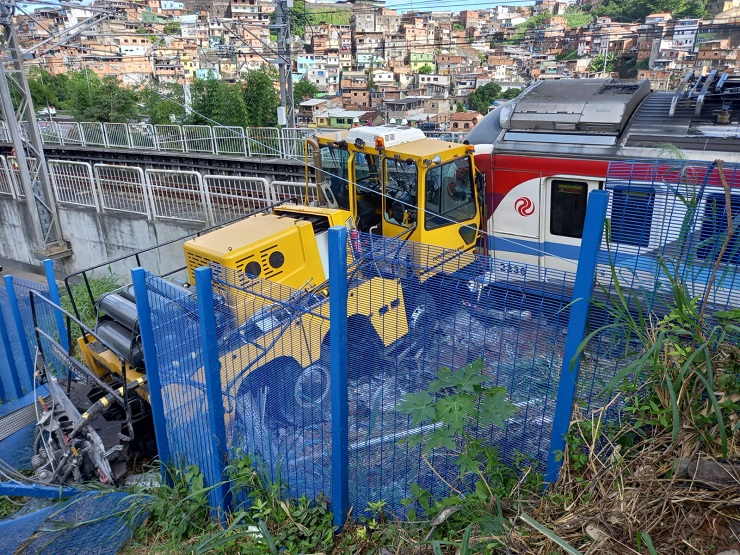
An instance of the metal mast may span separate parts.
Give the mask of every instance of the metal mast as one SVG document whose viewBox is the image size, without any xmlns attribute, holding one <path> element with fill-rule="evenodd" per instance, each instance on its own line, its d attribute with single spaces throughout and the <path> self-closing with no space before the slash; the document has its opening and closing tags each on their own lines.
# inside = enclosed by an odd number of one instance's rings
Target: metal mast
<svg viewBox="0 0 740 555">
<path fill-rule="evenodd" d="M 0 23 L 4 29 L 3 43 L 0 47 L 0 107 L 10 135 L 10 139 L 15 151 L 18 181 L 26 198 L 34 235 L 34 256 L 39 259 L 50 258 L 61 258 L 72 254 L 69 244 L 63 240 L 59 224 L 41 137 L 39 131 L 23 62 L 23 52 L 18 41 L 13 18 L 15 11 L 15 0 L 0 0 Z M 13 92 L 18 100 L 17 107 L 13 105 Z M 20 121 L 27 122 L 26 128 L 21 130 Z"/>
<path fill-rule="evenodd" d="M 291 128 L 295 128 L 295 119 L 293 94 L 291 38 L 290 19 L 289 8 L 293 7 L 293 0 L 276 0 L 276 25 L 272 26 L 277 32 L 278 49 L 277 51 L 278 57 L 277 61 L 279 69 L 281 105 L 285 110 L 287 126 Z"/>
</svg>

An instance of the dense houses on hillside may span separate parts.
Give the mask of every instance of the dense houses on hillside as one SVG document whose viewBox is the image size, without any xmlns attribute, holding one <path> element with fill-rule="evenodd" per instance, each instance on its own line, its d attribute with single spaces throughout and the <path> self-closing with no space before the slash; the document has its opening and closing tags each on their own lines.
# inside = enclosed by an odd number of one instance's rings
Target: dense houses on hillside
<svg viewBox="0 0 740 555">
<path fill-rule="evenodd" d="M 503 6 L 458 12 L 432 11 L 399 13 L 378 1 L 358 0 L 354 3 L 306 3 L 314 12 L 313 20 L 293 42 L 293 79 L 305 79 L 317 85 L 321 97 L 300 102 L 298 124 L 348 126 L 356 119 L 364 122 L 392 118 L 435 125 L 439 129 L 469 129 L 481 115 L 476 113 L 454 113 L 472 92 L 493 80 L 504 88 L 521 87 L 536 80 L 598 76 L 614 72 L 649 78 L 657 88 L 672 88 L 686 71 L 731 71 L 737 66 L 740 47 L 740 0 L 709 1 L 709 19 L 675 18 L 669 13 L 652 13 L 642 21 L 619 22 L 604 18 L 590 18 L 565 1 L 537 0 L 533 6 Z M 272 0 L 99 0 L 87 5 L 49 7 L 15 17 L 20 41 L 38 55 L 31 61 L 53 74 L 88 68 L 100 76 L 114 76 L 130 86 L 140 86 L 152 81 L 187 84 L 201 77 L 237 81 L 251 70 L 275 64 L 276 45 L 269 26 L 275 9 Z M 66 32 L 67 40 L 58 45 L 47 39 Z"/>
</svg>

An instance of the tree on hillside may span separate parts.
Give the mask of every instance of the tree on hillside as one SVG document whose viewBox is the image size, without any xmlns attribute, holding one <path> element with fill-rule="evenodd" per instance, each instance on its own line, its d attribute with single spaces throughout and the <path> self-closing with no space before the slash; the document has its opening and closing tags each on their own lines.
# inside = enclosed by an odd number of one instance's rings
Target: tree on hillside
<svg viewBox="0 0 740 555">
<path fill-rule="evenodd" d="M 519 88 L 509 88 L 501 93 L 498 98 L 505 100 L 510 100 L 516 98 L 523 90 Z"/>
<path fill-rule="evenodd" d="M 611 52 L 606 55 L 600 54 L 593 58 L 589 64 L 588 68 L 589 72 L 596 73 L 606 72 L 609 73 L 614 72 L 616 67 L 616 58 L 615 53 Z"/>
<path fill-rule="evenodd" d="M 293 7 L 289 9 L 289 15 L 291 27 L 291 33 L 302 38 L 305 33 L 305 27 L 315 23 L 315 15 L 309 10 L 307 8 L 305 0 L 294 0 Z M 276 13 L 273 11 L 270 15 L 270 24 L 273 25 L 276 23 Z"/>
<path fill-rule="evenodd" d="M 421 74 L 430 74 L 433 72 L 433 68 L 429 65 L 423 65 L 418 69 L 418 73 Z"/>
<path fill-rule="evenodd" d="M 254 70 L 249 72 L 243 84 L 242 91 L 243 100 L 247 110 L 247 125 L 255 127 L 266 126 L 273 126 L 277 124 L 277 108 L 280 104 L 280 100 L 272 81 L 269 75 L 263 71 Z"/>
<path fill-rule="evenodd" d="M 490 82 L 477 89 L 468 96 L 468 105 L 471 110 L 474 110 L 482 114 L 486 114 L 490 105 L 498 98 L 501 93 L 501 88 L 497 83 Z"/>
<path fill-rule="evenodd" d="M 456 104 L 455 111 L 458 113 L 463 112 L 465 111 L 465 107 L 463 103 L 459 101 Z"/>
<path fill-rule="evenodd" d="M 99 93 L 101 85 L 100 81 L 97 75 L 88 68 L 78 71 L 70 72 L 70 77 L 68 85 L 69 96 L 74 99 L 71 108 L 74 116 L 77 121 L 97 121 L 95 110 L 96 99 L 99 98 Z"/>
<path fill-rule="evenodd" d="M 204 80 L 197 80 L 191 87 L 193 112 L 187 120 L 193 124 L 208 125 L 241 126 L 247 125 L 247 111 L 240 87 L 228 84 L 218 79 L 208 79 Z"/>
<path fill-rule="evenodd" d="M 163 32 L 168 35 L 181 35 L 181 27 L 180 23 L 175 21 L 171 21 L 164 25 Z"/>
<path fill-rule="evenodd" d="M 149 123 L 154 124 L 169 124 L 173 123 L 171 116 L 174 116 L 175 122 L 182 122 L 185 116 L 184 101 L 184 93 L 182 85 L 171 83 L 161 83 L 150 88 L 145 88 L 141 93 L 142 100 L 144 104 L 144 109 L 148 117 Z"/>
<path fill-rule="evenodd" d="M 138 96 L 136 92 L 130 89 L 123 87 L 115 77 L 107 76 L 102 81 L 99 89 L 98 94 L 93 103 L 94 117 L 93 121 L 108 122 L 126 123 L 136 119 L 137 115 Z"/>
<path fill-rule="evenodd" d="M 49 73 L 35 65 L 28 71 L 28 82 L 33 104 L 37 108 L 58 104 L 58 99 L 54 93 L 54 91 L 51 87 L 51 83 L 54 79 Z"/>
<path fill-rule="evenodd" d="M 591 8 L 588 4 L 583 6 L 584 10 L 590 9 L 592 14 L 600 17 L 604 16 L 629 21 L 641 21 L 648 15 L 652 13 L 671 13 L 675 19 L 691 17 L 705 17 L 708 13 L 706 0 L 617 0 L 609 0 Z"/>
<path fill-rule="evenodd" d="M 294 84 L 293 90 L 294 104 L 296 108 L 303 101 L 315 98 L 319 91 L 317 86 L 304 78 Z"/>
</svg>

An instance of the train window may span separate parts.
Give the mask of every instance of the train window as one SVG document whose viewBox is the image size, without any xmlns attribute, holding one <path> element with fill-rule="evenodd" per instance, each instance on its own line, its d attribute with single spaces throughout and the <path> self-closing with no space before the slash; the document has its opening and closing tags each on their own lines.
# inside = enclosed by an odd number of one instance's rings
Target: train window
<svg viewBox="0 0 740 555">
<path fill-rule="evenodd" d="M 550 234 L 581 239 L 584 225 L 588 190 L 588 183 L 575 181 L 555 180 L 551 182 L 551 205 Z"/>
<path fill-rule="evenodd" d="M 611 224 L 611 241 L 615 243 L 644 247 L 648 246 L 650 239 L 655 194 L 652 190 L 618 187 L 613 190 L 612 197 Z"/>
<path fill-rule="evenodd" d="M 727 238 L 728 225 L 727 224 L 726 199 L 724 194 L 711 194 L 707 196 L 700 233 L 700 239 L 697 251 L 697 256 L 703 259 L 716 260 Z M 740 243 L 737 239 L 740 224 L 737 220 L 740 213 L 740 195 L 731 195 L 731 213 L 733 221 L 732 237 L 722 256 L 722 262 L 737 264 L 740 260 Z"/>
</svg>

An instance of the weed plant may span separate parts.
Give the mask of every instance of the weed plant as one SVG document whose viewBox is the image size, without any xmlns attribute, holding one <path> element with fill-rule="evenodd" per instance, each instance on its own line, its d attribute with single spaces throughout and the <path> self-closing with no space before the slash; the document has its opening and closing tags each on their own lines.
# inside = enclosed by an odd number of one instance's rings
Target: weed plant
<svg viewBox="0 0 740 555">
<path fill-rule="evenodd" d="M 76 307 L 79 312 L 80 320 L 89 328 L 94 328 L 97 316 L 95 302 L 104 294 L 115 290 L 121 287 L 120 279 L 109 270 L 109 273 L 97 276 L 92 276 L 88 277 L 88 281 L 90 288 L 90 292 L 84 282 L 77 283 L 71 287 L 72 296 Z M 62 307 L 72 314 L 75 314 L 70 296 L 68 294 L 62 297 Z M 79 332 L 79 330 L 75 330 L 73 333 Z"/>
</svg>

